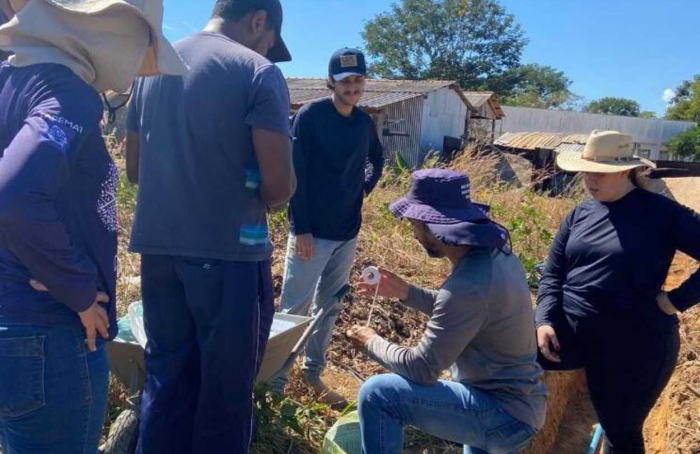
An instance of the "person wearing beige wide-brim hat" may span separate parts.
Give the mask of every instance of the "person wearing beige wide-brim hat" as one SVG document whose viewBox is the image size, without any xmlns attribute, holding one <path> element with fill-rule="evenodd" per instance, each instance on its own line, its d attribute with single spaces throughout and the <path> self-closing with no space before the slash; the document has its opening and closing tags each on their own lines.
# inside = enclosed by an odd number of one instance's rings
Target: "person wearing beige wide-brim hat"
<svg viewBox="0 0 700 454">
<path fill-rule="evenodd" d="M 137 74 L 183 74 L 186 68 L 161 32 L 163 0 L 101 0 L 83 1 L 61 0 L 0 0 L 3 22 L 0 26 L 0 49 L 12 53 L 8 60 L 0 63 L 0 237 L 0 427 L 0 450 L 4 453 L 94 454 L 98 448 L 107 402 L 110 369 L 104 342 L 116 336 L 116 273 L 117 238 L 116 193 L 120 176 L 107 150 L 99 128 L 104 109 L 99 92 L 128 90 Z"/>
<path fill-rule="evenodd" d="M 592 402 L 606 435 L 609 454 L 644 454 L 643 424 L 672 375 L 679 354 L 678 312 L 687 310 L 700 302 L 700 272 L 696 272 L 677 289 L 666 292 L 663 287 L 676 251 L 682 252 L 700 260 L 700 215 L 666 197 L 643 189 L 638 172 L 655 164 L 633 155 L 633 141 L 630 136 L 614 131 L 594 131 L 589 139 L 583 153 L 568 152 L 558 155 L 557 164 L 562 170 L 582 173 L 583 182 L 592 199 L 577 206 L 562 223 L 554 241 L 539 288 L 536 316 L 540 364 L 547 370 L 585 369 Z"/>
<path fill-rule="evenodd" d="M 187 68 L 162 32 L 163 0 L 0 0 L 0 8 L 10 20 L 0 28 L 0 49 L 14 53 L 9 60 L 14 67 L 22 67 L 42 63 L 55 63 L 67 66 L 87 83 L 100 92 L 110 90 L 122 93 L 129 88 L 136 76 L 151 76 L 160 74 L 183 75 Z"/>
<path fill-rule="evenodd" d="M 631 136 L 615 131 L 594 131 L 589 138 L 583 152 L 569 151 L 560 153 L 557 158 L 557 164 L 563 171 L 572 172 L 616 173 L 643 167 L 655 168 L 656 166 L 652 161 L 633 155 L 634 144 Z"/>
</svg>

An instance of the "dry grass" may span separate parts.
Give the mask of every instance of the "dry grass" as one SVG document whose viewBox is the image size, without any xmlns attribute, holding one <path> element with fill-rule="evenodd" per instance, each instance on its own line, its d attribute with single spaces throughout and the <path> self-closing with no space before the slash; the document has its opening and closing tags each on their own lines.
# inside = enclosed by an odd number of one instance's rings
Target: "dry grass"
<svg viewBox="0 0 700 454">
<path fill-rule="evenodd" d="M 502 159 L 496 154 L 479 154 L 472 151 L 464 154 L 451 164 L 452 168 L 468 172 L 472 181 L 474 201 L 491 205 L 493 218 L 511 231 L 515 253 L 519 255 L 528 269 L 545 258 L 553 235 L 564 216 L 576 203 L 575 198 L 549 198 L 532 191 L 537 178 L 527 182 L 503 182 L 498 177 Z M 417 242 L 413 240 L 409 225 L 395 220 L 388 210 L 388 204 L 406 193 L 410 185 L 410 173 L 400 169 L 387 169 L 379 187 L 365 202 L 363 228 L 359 238 L 358 253 L 351 280 L 355 281 L 363 268 L 369 265 L 378 265 L 392 270 L 418 285 L 437 289 L 449 273 L 450 269 L 448 262 L 429 259 Z M 303 433 L 296 433 L 288 427 L 262 427 L 254 452 L 262 454 L 319 452 L 322 441 L 322 435 L 339 415 L 329 409 L 314 407 L 314 398 L 298 380 L 297 372 L 293 369 L 288 393 L 298 405 L 297 415 L 307 426 Z M 139 275 L 139 256 L 127 252 L 135 201 L 135 189 L 123 181 L 120 187 L 119 202 L 119 224 L 120 232 L 118 278 L 119 312 L 124 314 L 128 302 L 140 300 Z M 350 295 L 346 301 L 346 307 L 339 319 L 329 356 L 330 361 L 356 370 L 365 376 L 382 372 L 381 368 L 352 347 L 343 334 L 351 325 L 365 321 L 369 312 L 370 300 Z M 427 321 L 425 317 L 395 302 L 384 302 L 373 319 L 373 327 L 390 341 L 411 346 L 419 340 Z M 271 237 L 276 246 L 273 267 L 275 275 L 275 292 L 279 295 L 288 225 L 284 216 L 279 214 L 270 218 Z M 580 385 L 575 378 L 558 376 L 549 379 L 554 401 L 564 410 L 569 397 Z M 460 452 L 458 448 L 438 440 L 428 438 L 413 431 L 408 434 L 408 445 L 416 449 L 439 453 Z M 561 416 L 550 410 L 551 425 L 534 445 L 538 448 L 527 452 L 542 454 L 552 445 Z M 126 392 L 115 384 L 111 393 L 111 408 L 119 410 L 125 404 Z M 113 155 L 120 168 L 125 168 L 121 147 L 113 147 Z M 263 411 L 281 412 L 279 403 L 262 402 Z"/>
</svg>

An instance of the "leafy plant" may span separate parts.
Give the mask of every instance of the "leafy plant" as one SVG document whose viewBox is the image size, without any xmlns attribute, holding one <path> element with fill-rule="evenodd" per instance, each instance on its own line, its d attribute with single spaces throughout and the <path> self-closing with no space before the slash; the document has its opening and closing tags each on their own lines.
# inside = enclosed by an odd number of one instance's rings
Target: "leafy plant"
<svg viewBox="0 0 700 454">
<path fill-rule="evenodd" d="M 545 259 L 552 241 L 553 236 L 546 224 L 545 212 L 537 204 L 537 195 L 530 190 L 524 192 L 515 212 L 507 210 L 501 205 L 495 203 L 492 207 L 492 211 L 495 217 L 506 220 L 504 225 L 509 229 L 514 250 L 523 264 L 529 284 L 533 286 L 537 286 L 538 277 L 535 269 L 536 265 Z"/>
<path fill-rule="evenodd" d="M 327 431 L 327 418 L 328 406 L 321 404 L 313 404 L 304 405 L 287 397 L 281 398 L 271 393 L 268 385 L 257 386 L 254 392 L 254 405 L 257 424 L 257 430 L 254 445 L 254 452 L 259 454 L 266 453 L 285 453 L 290 452 L 290 442 L 300 448 L 295 452 L 314 452 Z"/>
<path fill-rule="evenodd" d="M 121 172 L 120 175 L 119 182 L 117 190 L 117 202 L 120 207 L 124 207 L 133 209 L 135 207 L 137 198 L 138 188 L 137 186 L 129 182 L 125 172 Z"/>
</svg>

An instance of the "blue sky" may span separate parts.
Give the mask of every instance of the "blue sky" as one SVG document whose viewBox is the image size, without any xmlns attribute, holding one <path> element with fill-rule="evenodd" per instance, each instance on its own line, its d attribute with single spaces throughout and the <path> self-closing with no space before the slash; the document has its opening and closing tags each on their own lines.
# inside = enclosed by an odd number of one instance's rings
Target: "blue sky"
<svg viewBox="0 0 700 454">
<path fill-rule="evenodd" d="M 573 91 L 589 100 L 611 95 L 638 100 L 644 110 L 652 110 L 662 115 L 665 110 L 664 92 L 700 72 L 700 0 L 500 0 L 522 26 L 530 42 L 523 55 L 523 63 L 534 62 L 549 65 L 564 71 L 574 82 Z M 323 77 L 327 69 L 327 59 L 337 49 L 344 46 L 362 46 L 361 32 L 366 21 L 389 8 L 392 0 L 282 0 L 285 13 L 283 35 L 294 57 L 293 62 L 280 65 L 286 76 Z M 202 28 L 207 21 L 215 0 L 166 0 L 165 24 L 167 36 L 175 41 Z"/>
</svg>

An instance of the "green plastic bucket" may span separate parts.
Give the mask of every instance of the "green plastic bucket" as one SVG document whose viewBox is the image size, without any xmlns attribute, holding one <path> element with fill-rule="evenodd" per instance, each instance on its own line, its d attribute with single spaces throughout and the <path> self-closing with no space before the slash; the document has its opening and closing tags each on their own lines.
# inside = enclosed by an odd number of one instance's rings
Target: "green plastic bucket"
<svg viewBox="0 0 700 454">
<path fill-rule="evenodd" d="M 338 420 L 336 423 L 325 436 L 321 454 L 362 454 L 361 443 L 361 433 L 358 412 L 352 412 Z"/>
</svg>

